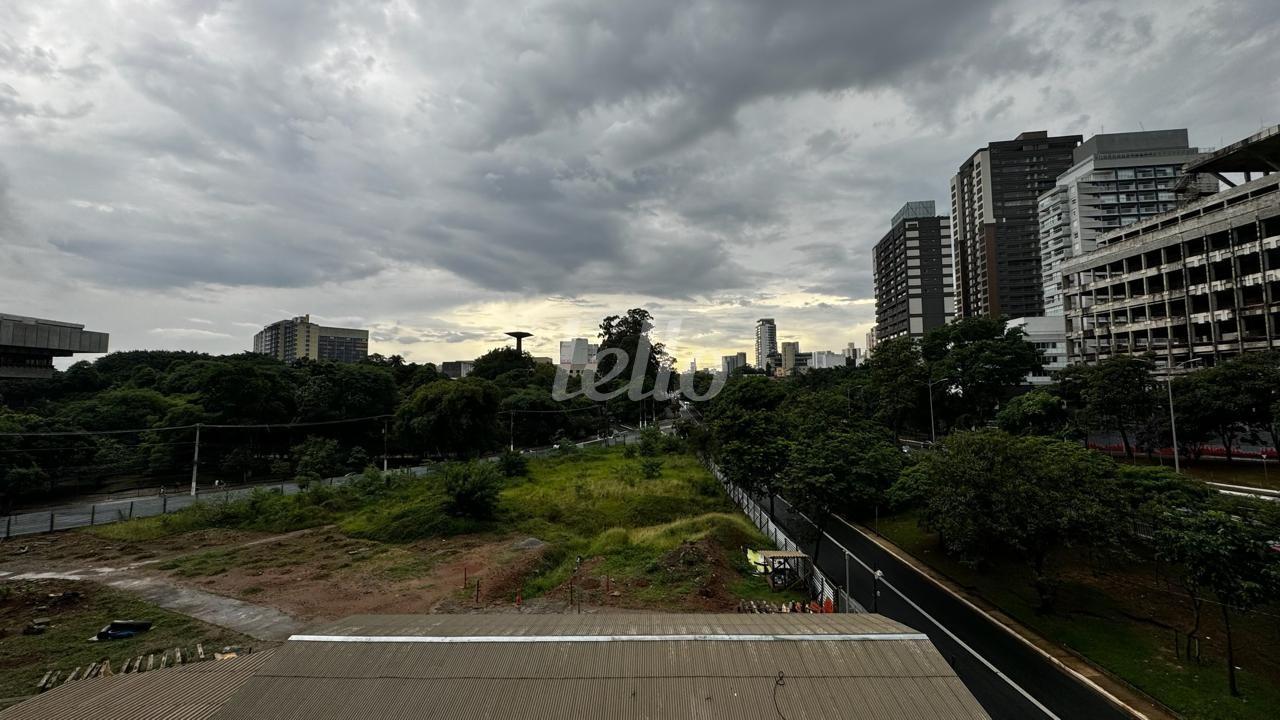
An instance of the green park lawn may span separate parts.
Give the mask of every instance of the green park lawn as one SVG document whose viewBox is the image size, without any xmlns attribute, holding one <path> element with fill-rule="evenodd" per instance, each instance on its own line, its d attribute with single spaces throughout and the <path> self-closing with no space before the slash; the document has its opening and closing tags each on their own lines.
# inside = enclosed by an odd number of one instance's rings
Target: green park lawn
<svg viewBox="0 0 1280 720">
<path fill-rule="evenodd" d="M 1028 573 L 1020 564 L 1002 564 L 975 569 L 944 556 L 934 535 L 921 529 L 913 512 L 879 519 L 879 532 L 907 552 L 1047 639 L 1073 650 L 1190 719 L 1274 718 L 1280 705 L 1280 659 L 1273 650 L 1280 645 L 1280 608 L 1264 608 L 1257 613 L 1235 613 L 1232 617 L 1242 698 L 1232 698 L 1228 693 L 1219 609 L 1207 602 L 1202 633 L 1207 636 L 1200 663 L 1174 657 L 1173 634 L 1189 622 L 1188 603 L 1172 584 L 1166 587 L 1151 564 L 1134 563 L 1118 571 L 1104 573 L 1079 555 L 1061 560 L 1063 581 L 1054 613 L 1038 612 Z"/>
</svg>

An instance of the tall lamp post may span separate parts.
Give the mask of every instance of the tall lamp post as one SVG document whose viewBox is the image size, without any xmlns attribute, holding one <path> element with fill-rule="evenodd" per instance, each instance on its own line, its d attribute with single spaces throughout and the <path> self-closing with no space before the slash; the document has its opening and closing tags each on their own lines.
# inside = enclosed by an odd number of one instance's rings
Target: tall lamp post
<svg viewBox="0 0 1280 720">
<path fill-rule="evenodd" d="M 1179 448 L 1176 429 L 1176 419 L 1174 408 L 1172 389 L 1172 383 L 1173 373 L 1172 371 L 1166 375 L 1166 379 L 1171 427 L 1171 434 L 1174 456 L 1175 472 L 1180 474 L 1180 463 Z M 1177 369 L 1184 369 L 1188 366 L 1202 361 L 1201 357 L 1193 359 L 1179 363 L 1174 367 Z"/>
<path fill-rule="evenodd" d="M 937 380 L 932 381 L 928 383 L 928 395 L 930 418 L 931 443 L 936 444 L 936 425 L 934 417 L 933 396 L 933 389 L 935 385 L 944 382 L 948 382 L 952 379 L 943 377 Z"/>
</svg>

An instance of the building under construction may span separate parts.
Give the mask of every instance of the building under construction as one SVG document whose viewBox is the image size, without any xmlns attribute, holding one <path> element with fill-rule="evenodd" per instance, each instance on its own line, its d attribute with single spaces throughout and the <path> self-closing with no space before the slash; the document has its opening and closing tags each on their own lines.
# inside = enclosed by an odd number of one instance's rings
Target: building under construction
<svg viewBox="0 0 1280 720">
<path fill-rule="evenodd" d="M 1066 261 L 1063 266 L 1068 361 L 1091 363 L 1116 355 L 1154 353 L 1157 369 L 1169 369 L 1196 359 L 1210 365 L 1222 358 L 1248 352 L 1280 349 L 1280 126 L 1275 126 L 1186 165 L 1185 178 L 1205 173 L 1218 179 L 1223 189 L 1215 193 L 1192 198 L 1175 210 L 1151 217 L 1098 238 L 1098 250 Z"/>
</svg>

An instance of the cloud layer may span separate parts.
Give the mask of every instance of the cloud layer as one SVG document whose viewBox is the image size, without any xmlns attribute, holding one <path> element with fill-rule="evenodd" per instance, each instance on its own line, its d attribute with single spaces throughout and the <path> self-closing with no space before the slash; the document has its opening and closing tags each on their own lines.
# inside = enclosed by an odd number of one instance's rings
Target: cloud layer
<svg viewBox="0 0 1280 720">
<path fill-rule="evenodd" d="M 748 349 L 755 317 L 776 316 L 781 334 L 814 349 L 861 341 L 872 316 L 870 250 L 902 202 L 946 198 L 947 177 L 979 145 L 1033 128 L 1063 133 L 1187 126 L 1197 144 L 1222 145 L 1280 119 L 1277 16 L 1270 0 L 1166 1 L 898 0 L 894 2 L 711 0 L 467 2 L 393 0 L 129 1 L 106 4 L 17 0 L 0 9 L 0 310 L 85 322 L 113 334 L 113 347 L 181 347 L 227 353 L 248 347 L 253 327 L 292 314 L 338 317 L 372 328 L 375 350 L 433 361 L 477 355 L 515 325 L 532 330 L 534 350 L 551 355 L 558 338 L 591 331 L 600 316 L 642 303 L 680 330 L 668 338 L 685 359 Z"/>
</svg>

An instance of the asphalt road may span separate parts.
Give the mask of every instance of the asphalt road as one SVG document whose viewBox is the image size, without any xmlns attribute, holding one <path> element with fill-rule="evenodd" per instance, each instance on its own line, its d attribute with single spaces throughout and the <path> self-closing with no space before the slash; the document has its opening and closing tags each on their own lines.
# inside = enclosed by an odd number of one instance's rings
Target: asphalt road
<svg viewBox="0 0 1280 720">
<path fill-rule="evenodd" d="M 1106 698 L 998 624 L 981 611 L 958 599 L 882 548 L 858 530 L 842 521 L 833 520 L 817 550 L 816 565 L 830 580 L 849 589 L 852 597 L 866 608 L 925 632 L 990 715 L 996 719 L 1053 718 L 1127 719 L 1131 716 L 1110 703 Z M 813 525 L 780 498 L 776 498 L 777 522 L 812 555 L 814 550 Z M 872 579 L 876 569 L 883 574 L 879 581 Z M 759 505 L 768 510 L 768 500 L 761 500 Z M 845 548 L 849 553 L 847 577 Z M 872 587 L 877 584 L 879 592 L 876 596 Z"/>
</svg>

